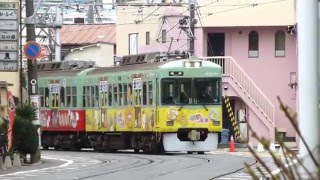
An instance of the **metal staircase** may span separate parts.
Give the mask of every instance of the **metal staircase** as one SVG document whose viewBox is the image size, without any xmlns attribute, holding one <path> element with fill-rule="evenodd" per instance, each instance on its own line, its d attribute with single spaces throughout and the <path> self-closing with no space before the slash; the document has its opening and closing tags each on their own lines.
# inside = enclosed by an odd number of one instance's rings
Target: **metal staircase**
<svg viewBox="0 0 320 180">
<path fill-rule="evenodd" d="M 254 104 L 255 107 L 254 110 L 259 111 L 262 116 L 259 116 L 262 122 L 269 128 L 271 137 L 273 133 L 275 125 L 274 122 L 274 105 L 267 97 L 258 87 L 254 82 L 249 76 L 232 57 L 226 56 L 216 56 L 212 57 L 202 57 L 203 60 L 208 60 L 220 65 L 222 68 L 223 76 L 228 77 L 232 79 L 233 83 L 229 84 L 232 86 L 238 86 L 234 89 L 240 89 L 241 93 L 248 98 L 243 98 L 244 101 L 251 101 L 245 103 L 250 104 Z"/>
</svg>

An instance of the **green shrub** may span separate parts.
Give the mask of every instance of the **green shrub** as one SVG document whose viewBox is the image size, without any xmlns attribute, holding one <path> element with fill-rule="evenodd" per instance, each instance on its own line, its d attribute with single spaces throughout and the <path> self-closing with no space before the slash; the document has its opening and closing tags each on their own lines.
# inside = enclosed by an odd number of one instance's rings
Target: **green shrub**
<svg viewBox="0 0 320 180">
<path fill-rule="evenodd" d="M 36 109 L 32 106 L 28 104 L 21 104 L 23 105 L 19 105 L 16 109 L 16 115 L 14 120 L 13 131 L 13 144 L 14 150 L 16 150 L 19 152 L 26 154 L 31 154 L 36 153 L 37 150 L 39 145 L 39 138 L 37 130 L 37 127 L 31 122 L 35 119 L 35 115 Z"/>
</svg>

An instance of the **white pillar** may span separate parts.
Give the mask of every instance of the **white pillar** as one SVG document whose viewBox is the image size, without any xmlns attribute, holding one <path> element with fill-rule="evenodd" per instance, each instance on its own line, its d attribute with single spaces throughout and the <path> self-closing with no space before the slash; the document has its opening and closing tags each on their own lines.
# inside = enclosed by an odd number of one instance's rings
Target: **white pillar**
<svg viewBox="0 0 320 180">
<path fill-rule="evenodd" d="M 314 151 L 319 143 L 320 134 L 319 133 L 319 95 L 318 91 L 319 83 L 318 71 L 319 63 L 318 65 L 319 58 L 318 51 L 319 49 L 318 40 L 319 42 L 318 29 L 319 24 L 318 19 L 318 0 L 297 0 L 297 16 L 298 50 L 298 100 L 299 98 L 298 107 L 298 118 L 299 128 L 310 149 Z M 301 157 L 307 156 L 303 164 L 312 172 L 316 172 L 317 170 L 312 161 L 306 148 L 300 139 L 299 150 Z"/>
<path fill-rule="evenodd" d="M 60 27 L 56 27 L 55 30 L 55 40 L 57 44 L 56 43 L 55 50 L 55 61 L 61 61 L 61 42 L 60 38 L 61 34 L 60 31 Z M 56 6 L 56 24 L 57 24 L 61 23 L 62 19 L 61 18 L 61 13 L 60 6 Z"/>
</svg>

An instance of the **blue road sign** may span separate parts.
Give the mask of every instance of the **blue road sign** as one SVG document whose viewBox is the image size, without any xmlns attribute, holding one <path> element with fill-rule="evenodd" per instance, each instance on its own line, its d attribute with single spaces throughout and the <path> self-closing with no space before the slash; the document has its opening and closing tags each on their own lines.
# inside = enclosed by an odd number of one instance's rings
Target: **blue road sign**
<svg viewBox="0 0 320 180">
<path fill-rule="evenodd" d="M 41 52 L 41 47 L 37 42 L 33 41 L 29 41 L 24 47 L 24 52 L 25 56 L 29 59 L 34 60 L 38 58 Z"/>
</svg>

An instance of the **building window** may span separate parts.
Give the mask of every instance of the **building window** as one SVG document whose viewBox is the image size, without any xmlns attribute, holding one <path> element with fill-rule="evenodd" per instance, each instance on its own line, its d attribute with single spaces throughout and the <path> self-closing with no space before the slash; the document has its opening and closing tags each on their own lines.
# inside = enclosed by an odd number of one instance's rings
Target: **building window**
<svg viewBox="0 0 320 180">
<path fill-rule="evenodd" d="M 138 33 L 133 33 L 135 34 L 129 34 L 129 52 L 130 56 L 132 54 L 138 54 Z"/>
<path fill-rule="evenodd" d="M 146 32 L 146 45 L 149 45 L 150 43 L 150 32 Z"/>
<path fill-rule="evenodd" d="M 275 37 L 275 56 L 278 57 L 285 57 L 285 33 L 282 31 L 280 30 L 276 32 Z"/>
<path fill-rule="evenodd" d="M 166 34 L 167 34 L 166 30 L 162 30 L 162 43 L 166 43 Z"/>
<path fill-rule="evenodd" d="M 249 34 L 249 58 L 257 58 L 259 55 L 259 36 L 257 32 L 255 31 L 251 31 Z"/>
</svg>

